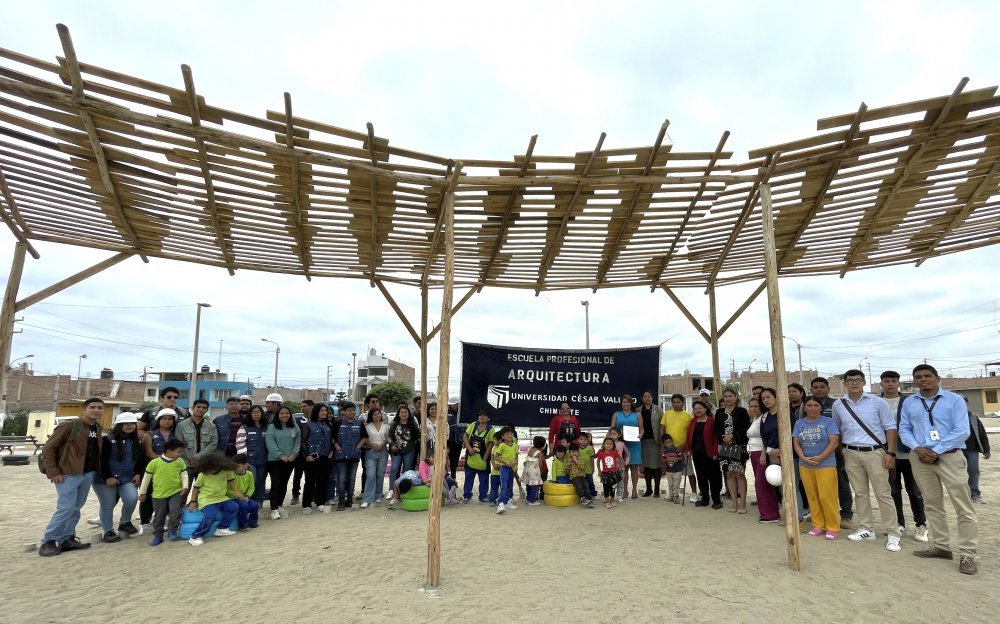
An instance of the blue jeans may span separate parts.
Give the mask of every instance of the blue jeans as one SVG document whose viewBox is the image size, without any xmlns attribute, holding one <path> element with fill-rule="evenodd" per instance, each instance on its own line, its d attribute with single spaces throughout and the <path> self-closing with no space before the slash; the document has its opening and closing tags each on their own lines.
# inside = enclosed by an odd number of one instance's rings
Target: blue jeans
<svg viewBox="0 0 1000 624">
<path fill-rule="evenodd" d="M 981 493 L 979 485 L 980 477 L 980 453 L 975 450 L 963 449 L 962 451 L 965 456 L 967 462 L 968 478 L 968 482 L 972 498 L 977 498 L 981 497 Z"/>
<path fill-rule="evenodd" d="M 217 518 L 218 520 L 218 528 L 223 528 L 228 529 L 231 525 L 239 510 L 239 506 L 235 500 L 230 499 L 222 502 L 207 505 L 201 509 L 203 514 L 203 518 L 197 529 L 192 533 L 192 538 L 203 538 L 208 534 Z"/>
<path fill-rule="evenodd" d="M 370 505 L 382 498 L 388 459 L 388 450 L 385 448 L 379 451 L 375 451 L 368 449 L 365 460 L 365 465 L 366 479 L 363 490 L 363 502 Z"/>
<path fill-rule="evenodd" d="M 335 462 L 335 469 L 337 477 L 337 492 L 339 495 L 339 505 L 350 506 L 353 502 L 355 481 L 359 464 L 359 460 L 339 460 Z"/>
<path fill-rule="evenodd" d="M 591 474 L 586 474 L 586 479 L 588 483 L 590 490 L 591 496 L 592 498 L 597 496 L 597 492 L 594 481 L 594 477 L 593 473 L 589 473 Z"/>
<path fill-rule="evenodd" d="M 237 517 L 239 527 L 257 527 L 259 520 L 259 503 L 252 498 L 245 501 L 234 499 L 238 506 Z"/>
<path fill-rule="evenodd" d="M 488 497 L 488 502 L 494 505 L 499 502 L 501 490 L 500 491 L 501 486 L 500 475 L 498 474 L 494 475 L 490 474 L 490 485 Z"/>
<path fill-rule="evenodd" d="M 542 486 L 538 485 L 526 485 L 527 490 L 527 494 L 526 496 L 527 502 L 532 503 L 536 502 L 538 500 L 538 496 Z"/>
<path fill-rule="evenodd" d="M 94 482 L 92 486 L 100 504 L 100 519 L 102 531 L 106 533 L 114 529 L 113 518 L 113 512 L 119 497 L 122 502 L 122 507 L 119 525 L 130 523 L 138 501 L 137 487 L 132 482 L 127 481 L 111 488 L 104 483 Z"/>
<path fill-rule="evenodd" d="M 415 455 L 415 451 L 411 451 L 404 454 L 391 455 L 392 463 L 390 473 L 390 482 L 394 483 L 401 473 L 409 470 L 413 462 Z"/>
<path fill-rule="evenodd" d="M 327 484 L 326 500 L 329 505 L 336 501 L 337 485 L 337 463 L 330 461 L 330 473 Z"/>
<path fill-rule="evenodd" d="M 93 481 L 95 473 L 89 472 L 84 474 L 74 475 L 64 475 L 62 483 L 56 483 L 57 503 L 56 508 L 43 534 L 43 540 L 60 543 L 74 536 L 76 526 L 80 518 L 80 511 L 86 503 Z"/>
<path fill-rule="evenodd" d="M 513 494 L 514 472 L 512 468 L 508 466 L 501 466 L 499 470 L 499 488 L 500 494 L 498 502 L 503 504 L 507 504 L 511 502 Z"/>
<path fill-rule="evenodd" d="M 267 474 L 266 465 L 261 465 L 257 466 L 251 466 L 250 469 L 254 476 L 254 493 L 251 497 L 251 499 L 257 502 L 258 506 L 263 502 L 266 488 L 265 482 Z"/>
<path fill-rule="evenodd" d="M 478 475 L 479 481 L 479 485 L 478 498 L 480 502 L 484 502 L 488 500 L 489 492 L 489 479 L 490 475 L 488 470 L 476 470 L 466 465 L 463 492 L 463 496 L 465 500 L 471 500 L 475 480 Z"/>
</svg>

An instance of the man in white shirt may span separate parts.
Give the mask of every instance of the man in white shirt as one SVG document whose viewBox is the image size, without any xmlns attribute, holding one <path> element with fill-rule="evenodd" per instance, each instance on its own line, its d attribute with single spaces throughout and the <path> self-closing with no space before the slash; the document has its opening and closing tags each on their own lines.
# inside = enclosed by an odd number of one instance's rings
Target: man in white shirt
<svg viewBox="0 0 1000 624">
<path fill-rule="evenodd" d="M 865 379 L 862 371 L 854 369 L 845 372 L 843 379 L 849 395 L 832 404 L 833 418 L 840 429 L 847 475 L 855 495 L 855 506 L 858 529 L 847 538 L 853 541 L 874 541 L 876 537 L 869 491 L 875 494 L 883 525 L 888 534 L 886 551 L 900 552 L 900 533 L 889 481 L 889 471 L 894 468 L 898 437 L 896 420 L 885 400 L 863 390 Z"/>
</svg>

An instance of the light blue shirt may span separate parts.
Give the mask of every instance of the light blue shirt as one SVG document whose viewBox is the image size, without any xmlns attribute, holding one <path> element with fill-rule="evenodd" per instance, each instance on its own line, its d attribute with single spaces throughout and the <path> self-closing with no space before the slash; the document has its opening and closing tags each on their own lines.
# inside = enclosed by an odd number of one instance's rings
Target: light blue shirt
<svg viewBox="0 0 1000 624">
<path fill-rule="evenodd" d="M 854 412 L 878 439 L 878 444 L 886 445 L 886 430 L 897 430 L 895 418 L 885 400 L 865 391 L 857 402 L 852 401 L 849 395 L 844 397 Z M 840 400 L 833 402 L 832 415 L 840 431 L 842 444 L 854 446 L 876 446 L 876 442 L 858 423 Z"/>
<path fill-rule="evenodd" d="M 924 397 L 919 393 L 909 396 L 903 401 L 899 427 L 900 438 L 910 448 L 925 447 L 939 454 L 955 449 L 964 449 L 966 440 L 970 434 L 970 424 L 967 407 L 961 395 L 939 388 L 935 396 L 930 398 Z M 934 426 L 931 426 L 927 410 L 936 397 L 939 397 L 932 411 Z M 939 440 L 935 441 L 930 438 L 931 428 L 938 432 Z"/>
</svg>

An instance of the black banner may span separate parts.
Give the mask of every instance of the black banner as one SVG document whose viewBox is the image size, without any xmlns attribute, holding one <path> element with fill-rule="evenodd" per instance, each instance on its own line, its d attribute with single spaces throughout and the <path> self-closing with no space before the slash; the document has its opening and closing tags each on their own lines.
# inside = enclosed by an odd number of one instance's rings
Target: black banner
<svg viewBox="0 0 1000 624">
<path fill-rule="evenodd" d="M 609 425 L 612 413 L 620 408 L 620 395 L 629 394 L 637 398 L 646 390 L 653 393 L 654 403 L 658 400 L 659 346 L 623 349 L 579 350 L 526 349 L 522 348 L 463 343 L 461 398 L 461 422 L 473 422 L 482 407 L 490 413 L 494 425 L 512 424 L 524 427 L 547 427 L 563 401 L 569 401 L 573 413 L 585 427 Z"/>
</svg>

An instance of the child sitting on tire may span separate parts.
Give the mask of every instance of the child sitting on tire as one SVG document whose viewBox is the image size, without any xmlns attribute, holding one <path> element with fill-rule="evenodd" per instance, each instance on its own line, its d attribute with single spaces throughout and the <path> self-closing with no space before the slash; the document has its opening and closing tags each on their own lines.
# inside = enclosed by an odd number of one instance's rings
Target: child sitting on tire
<svg viewBox="0 0 1000 624">
<path fill-rule="evenodd" d="M 394 509 L 404 494 L 408 492 L 414 485 L 424 485 L 420 477 L 418 472 L 413 470 L 407 470 L 400 475 L 393 483 L 393 493 L 392 497 L 387 503 L 387 509 Z"/>
</svg>

